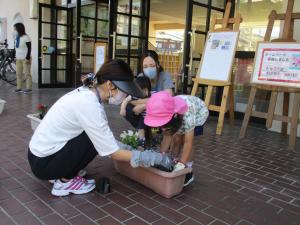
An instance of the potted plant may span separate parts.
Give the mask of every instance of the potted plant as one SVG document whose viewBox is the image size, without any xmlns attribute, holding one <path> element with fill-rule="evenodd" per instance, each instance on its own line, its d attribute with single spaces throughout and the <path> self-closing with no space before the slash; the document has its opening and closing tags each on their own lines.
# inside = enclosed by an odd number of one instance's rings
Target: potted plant
<svg viewBox="0 0 300 225">
<path fill-rule="evenodd" d="M 112 161 L 117 172 L 151 189 L 155 192 L 167 198 L 170 198 L 180 193 L 182 190 L 186 174 L 191 172 L 193 170 L 190 168 L 186 168 L 182 170 L 175 172 L 166 172 L 156 168 L 150 167 L 152 168 L 145 168 L 141 167 L 137 168 L 133 168 L 128 162 L 124 162 L 115 160 Z M 132 131 L 122 132 L 120 136 L 121 138 L 122 148 L 129 150 L 136 149 L 138 142 L 137 134 Z"/>
<path fill-rule="evenodd" d="M 39 104 L 38 103 L 37 108 L 38 113 L 32 114 L 27 115 L 28 118 L 30 119 L 31 125 L 32 130 L 34 131 L 37 127 L 41 121 L 44 117 L 47 111 L 48 108 L 49 107 L 43 104 Z"/>
<path fill-rule="evenodd" d="M 0 100 L 0 114 L 2 114 L 2 112 L 3 112 L 6 101 L 1 99 Z"/>
</svg>

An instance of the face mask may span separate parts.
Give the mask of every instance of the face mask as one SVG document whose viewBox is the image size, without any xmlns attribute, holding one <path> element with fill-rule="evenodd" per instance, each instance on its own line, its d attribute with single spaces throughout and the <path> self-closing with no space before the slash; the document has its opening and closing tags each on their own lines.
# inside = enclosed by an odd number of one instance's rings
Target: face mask
<svg viewBox="0 0 300 225">
<path fill-rule="evenodd" d="M 144 69 L 143 68 L 144 73 L 149 79 L 153 79 L 156 78 L 157 74 L 157 70 L 156 67 L 149 67 Z"/>
<path fill-rule="evenodd" d="M 110 89 L 108 87 L 109 93 L 108 105 L 109 104 L 116 105 L 120 105 L 126 97 L 126 94 L 119 90 L 118 88 L 117 93 L 115 96 L 112 96 L 112 93 Z"/>
</svg>

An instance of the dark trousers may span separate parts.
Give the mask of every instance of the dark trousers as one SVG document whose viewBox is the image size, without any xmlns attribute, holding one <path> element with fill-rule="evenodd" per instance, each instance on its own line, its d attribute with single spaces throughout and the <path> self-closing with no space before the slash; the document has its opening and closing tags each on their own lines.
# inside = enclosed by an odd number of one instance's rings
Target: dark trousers
<svg viewBox="0 0 300 225">
<path fill-rule="evenodd" d="M 28 157 L 29 163 L 34 174 L 37 177 L 44 180 L 58 179 L 63 178 L 71 179 L 77 176 L 78 172 L 86 167 L 95 157 L 98 154 L 91 141 L 85 132 L 67 142 L 67 144 L 60 150 L 54 154 L 46 157 L 38 157 L 32 154 L 29 148 Z"/>
<path fill-rule="evenodd" d="M 126 108 L 126 115 L 125 117 L 126 119 L 134 128 L 139 129 L 145 129 L 146 127 L 146 125 L 144 123 L 144 113 L 142 113 L 138 115 L 135 114 L 133 110 L 134 106 L 133 105 L 129 103 Z"/>
</svg>

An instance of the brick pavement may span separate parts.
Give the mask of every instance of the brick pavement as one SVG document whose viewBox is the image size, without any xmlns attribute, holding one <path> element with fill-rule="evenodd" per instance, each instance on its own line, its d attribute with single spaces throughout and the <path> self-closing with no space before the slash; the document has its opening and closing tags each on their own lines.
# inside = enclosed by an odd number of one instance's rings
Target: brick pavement
<svg viewBox="0 0 300 225">
<path fill-rule="evenodd" d="M 50 105 L 60 96 L 68 90 L 61 89 L 36 91 L 31 95 L 14 95 L 12 87 L 5 84 L 0 83 L 0 97 L 8 102 L 0 120 L 0 224 L 30 224 L 90 224 L 113 225 L 117 224 L 136 225 L 150 224 L 157 225 L 181 224 L 186 225 L 200 224 L 219 225 L 229 224 L 242 225 L 300 225 L 300 140 L 298 139 L 297 147 L 298 151 L 293 153 L 286 150 L 288 139 L 278 134 L 269 132 L 259 128 L 251 127 L 245 139 L 239 141 L 238 136 L 240 125 L 238 121 L 233 130 L 226 124 L 223 136 L 217 136 L 213 133 L 216 126 L 214 119 L 210 119 L 206 127 L 204 136 L 195 139 L 195 144 L 196 153 L 194 171 L 196 179 L 193 185 L 185 189 L 182 194 L 172 199 L 164 199 L 146 188 L 128 179 L 117 174 L 113 169 L 110 159 L 106 158 L 96 158 L 87 168 L 89 176 L 96 178 L 107 176 L 111 177 L 113 190 L 110 194 L 102 195 L 95 192 L 80 196 L 71 195 L 63 198 L 52 197 L 50 193 L 51 185 L 47 182 L 36 179 L 31 172 L 26 158 L 28 142 L 32 134 L 26 115 L 35 111 L 36 104 L 41 103 Z M 110 123 L 116 135 L 130 126 L 120 118 L 116 107 L 108 106 L 107 110 Z"/>
</svg>

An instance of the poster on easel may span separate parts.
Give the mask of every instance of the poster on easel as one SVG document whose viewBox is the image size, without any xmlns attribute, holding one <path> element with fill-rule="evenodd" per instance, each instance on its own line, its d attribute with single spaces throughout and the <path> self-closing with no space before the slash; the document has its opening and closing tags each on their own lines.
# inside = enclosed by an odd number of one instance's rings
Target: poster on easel
<svg viewBox="0 0 300 225">
<path fill-rule="evenodd" d="M 296 88 L 300 88 L 300 43 L 276 43 L 262 42 L 258 44 L 256 54 L 254 67 L 253 74 L 251 80 L 252 83 L 270 85 L 283 86 Z"/>
<path fill-rule="evenodd" d="M 204 50 L 199 69 L 197 75 L 198 78 L 213 80 L 228 82 L 230 81 L 230 77 L 232 65 L 234 58 L 238 40 L 239 32 L 237 31 L 228 31 L 224 32 L 209 32 L 207 38 Z"/>
<path fill-rule="evenodd" d="M 105 62 L 107 58 L 107 43 L 101 42 L 97 42 L 95 43 L 94 54 L 94 73 L 96 74 L 97 72 L 100 68 Z"/>
</svg>

